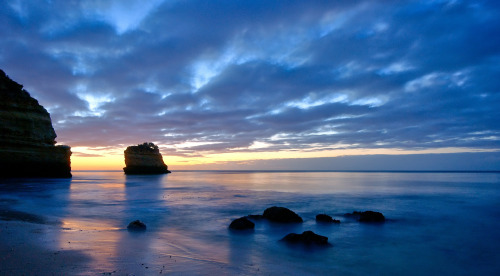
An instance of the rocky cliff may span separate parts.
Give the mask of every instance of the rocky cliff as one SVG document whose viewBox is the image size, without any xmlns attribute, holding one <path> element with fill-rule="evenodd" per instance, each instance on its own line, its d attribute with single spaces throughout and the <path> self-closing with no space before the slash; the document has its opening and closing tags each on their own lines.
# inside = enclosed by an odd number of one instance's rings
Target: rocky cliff
<svg viewBox="0 0 500 276">
<path fill-rule="evenodd" d="M 50 116 L 46 109 L 42 106 L 19 84 L 12 80 L 0 69 L 0 177 L 71 177 L 70 157 L 71 153 L 69 146 L 55 146 L 56 142 L 56 134 L 52 125 Z"/>
<path fill-rule="evenodd" d="M 163 161 L 162 156 L 157 146 L 152 143 L 144 143 L 136 146 L 130 146 L 124 151 L 126 167 L 122 169 L 124 169 L 125 174 L 163 174 L 170 173 L 167 165 Z"/>
</svg>

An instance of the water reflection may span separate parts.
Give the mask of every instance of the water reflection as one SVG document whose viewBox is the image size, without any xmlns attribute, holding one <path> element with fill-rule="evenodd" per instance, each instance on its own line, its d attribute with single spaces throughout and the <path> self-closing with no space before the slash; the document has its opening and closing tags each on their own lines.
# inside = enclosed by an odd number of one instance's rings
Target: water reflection
<svg viewBox="0 0 500 276">
<path fill-rule="evenodd" d="M 255 266 L 257 262 L 254 258 L 256 254 L 255 249 L 255 230 L 250 230 L 238 231 L 228 230 L 229 234 L 228 256 L 228 260 L 229 264 L 233 267 L 243 268 L 246 270 L 250 269 Z"/>
<path fill-rule="evenodd" d="M 96 274 L 116 271 L 117 275 L 133 274 L 140 275 L 174 272 L 189 274 L 297 274 L 301 273 L 336 274 L 330 268 L 340 268 L 340 274 L 346 274 L 359 263 L 368 264 L 367 270 L 384 268 L 397 275 L 409 270 L 397 270 L 379 266 L 391 258 L 407 259 L 418 243 L 417 258 L 431 261 L 424 252 L 430 251 L 449 266 L 456 264 L 435 247 L 443 245 L 453 249 L 453 244 L 438 233 L 452 233 L 452 239 L 470 246 L 480 246 L 481 252 L 495 252 L 496 245 L 490 242 L 497 235 L 498 222 L 494 220 L 482 220 L 481 216 L 497 217 L 499 208 L 494 208 L 500 199 L 498 188 L 498 175 L 475 176 L 458 174 L 314 173 L 186 172 L 152 176 L 127 176 L 119 172 L 75 172 L 72 180 L 22 180 L 8 185 L 0 180 L 0 206 L 41 215 L 61 222 L 56 226 L 50 225 L 37 232 L 48 246 L 57 250 L 77 249 L 92 257 L 88 274 Z M 228 231 L 228 226 L 232 219 L 251 214 L 259 214 L 272 205 L 287 206 L 305 219 L 303 224 L 286 225 L 257 221 L 254 233 L 241 233 Z M 277 241 L 289 233 L 302 233 L 306 229 L 328 237 L 334 246 L 320 251 L 312 251 L 290 248 Z M 369 209 L 380 211 L 393 220 L 383 225 L 365 225 L 343 219 L 342 213 Z M 313 219 L 317 213 L 327 213 L 343 220 L 340 225 L 317 225 Z M 142 233 L 130 233 L 126 228 L 128 223 L 137 219 L 144 221 L 149 229 Z M 463 225 L 464 216 L 471 222 Z"/>
<path fill-rule="evenodd" d="M 29 193 L 39 192 L 43 192 L 61 189 L 65 189 L 69 188 L 72 179 L 62 178 L 53 178 L 55 179 L 47 178 L 0 178 L 0 192 L 20 193 L 24 192 Z"/>
<path fill-rule="evenodd" d="M 164 199 L 161 192 L 161 188 L 164 180 L 165 175 L 126 175 L 124 184 L 125 188 L 125 201 L 124 208 L 121 219 L 122 224 L 126 226 L 130 222 L 134 220 L 140 220 L 145 223 L 147 227 L 147 231 L 143 232 L 134 232 L 124 231 L 117 242 L 117 250 L 114 259 L 118 261 L 120 266 L 128 271 L 143 274 L 146 272 L 158 271 L 158 266 L 152 264 L 158 260 L 154 260 L 154 252 L 151 248 L 153 243 L 157 242 L 157 235 L 160 225 L 164 224 L 165 218 L 162 214 L 162 209 L 157 206 L 163 206 L 162 202 Z"/>
<path fill-rule="evenodd" d="M 67 179 L 28 178 L 26 179 L 0 179 L 0 213 L 8 216 L 7 220 L 18 220 L 39 223 L 59 224 L 59 218 L 67 212 L 66 208 L 68 203 L 69 191 L 71 180 Z"/>
<path fill-rule="evenodd" d="M 118 253 L 117 246 L 123 231 L 123 225 L 120 224 L 119 215 L 124 209 L 123 204 L 125 200 L 125 189 L 123 181 L 120 181 L 122 176 L 118 174 L 110 177 L 109 173 L 76 173 L 73 177 L 69 191 L 67 210 L 67 214 L 61 218 L 62 222 L 62 226 L 61 230 L 52 232 L 53 240 L 57 241 L 58 245 L 58 249 L 67 250 L 81 250 L 91 257 L 92 267 L 106 270 L 110 270 L 114 268 L 114 257 Z"/>
<path fill-rule="evenodd" d="M 396 172 L 255 172 L 249 171 L 221 172 L 215 171 L 193 172 L 185 172 L 172 174 L 171 185 L 203 187 L 202 186 L 256 191 L 281 192 L 308 194 L 338 194 L 355 195 L 391 194 L 431 194 L 456 192 L 456 188 L 470 188 L 470 183 L 479 179 L 485 184 L 498 183 L 500 179 L 500 173 L 424 173 L 416 172 L 412 173 Z M 178 176 L 182 183 L 177 183 Z"/>
<path fill-rule="evenodd" d="M 152 262 L 152 257 L 155 251 L 150 249 L 157 238 L 157 233 L 164 228 L 160 225 L 165 225 L 166 216 L 161 215 L 166 211 L 165 199 L 161 192 L 165 177 L 157 175 L 151 176 L 126 176 L 120 173 L 98 172 L 82 172 L 75 175 L 70 188 L 68 210 L 70 215 L 63 217 L 62 231 L 53 233 L 52 239 L 57 241 L 60 249 L 75 249 L 82 250 L 92 257 L 92 267 L 101 272 L 108 272 L 121 270 L 144 275 L 145 269 L 149 269 L 147 264 Z M 126 230 L 128 223 L 137 219 L 142 220 L 147 224 L 148 230 L 144 233 L 133 233 Z"/>
<path fill-rule="evenodd" d="M 131 221 L 136 220 L 140 220 L 147 224 L 148 231 L 159 231 L 165 224 L 169 213 L 167 192 L 164 187 L 167 181 L 167 175 L 127 175 L 125 178 L 125 201 L 122 219 L 122 224 L 127 224 Z"/>
</svg>

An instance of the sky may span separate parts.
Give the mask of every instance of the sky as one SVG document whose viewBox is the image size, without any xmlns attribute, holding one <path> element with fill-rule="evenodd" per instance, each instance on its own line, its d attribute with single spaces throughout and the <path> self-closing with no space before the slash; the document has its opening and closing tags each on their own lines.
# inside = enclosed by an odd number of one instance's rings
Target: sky
<svg viewBox="0 0 500 276">
<path fill-rule="evenodd" d="M 171 169 L 274 169 L 289 166 L 305 169 L 393 169 L 403 162 L 410 168 L 421 163 L 420 157 L 426 157 L 425 169 L 500 169 L 500 1 L 423 0 L 415 1 L 284 1 L 191 0 L 41 1 L 3 0 L 0 8 L 0 67 L 11 78 L 19 83 L 50 112 L 58 143 L 72 146 L 72 169 L 120 169 L 124 166 L 123 151 L 126 147 L 148 141 L 158 145 L 165 161 Z M 360 162 L 342 163 L 346 156 Z"/>
</svg>

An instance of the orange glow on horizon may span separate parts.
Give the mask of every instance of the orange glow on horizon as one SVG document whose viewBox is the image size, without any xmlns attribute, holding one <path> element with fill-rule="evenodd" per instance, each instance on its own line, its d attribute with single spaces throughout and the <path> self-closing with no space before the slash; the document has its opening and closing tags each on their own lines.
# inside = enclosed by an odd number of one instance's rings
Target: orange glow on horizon
<svg viewBox="0 0 500 276">
<path fill-rule="evenodd" d="M 388 155 L 417 154 L 442 153 L 479 152 L 478 150 L 469 149 L 447 148 L 440 148 L 442 149 L 416 150 L 386 149 L 350 149 L 315 151 L 288 151 L 266 152 L 238 152 L 220 153 L 216 154 L 212 153 L 208 153 L 201 157 L 189 157 L 169 156 L 162 153 L 164 162 L 168 165 L 170 170 L 181 169 L 188 169 L 194 170 L 203 168 L 199 166 L 211 165 L 215 169 L 223 170 L 226 163 L 234 162 L 241 163 L 242 170 L 246 162 L 260 160 L 283 159 L 318 158 L 331 157 L 335 157 L 351 155 L 375 155 L 379 154 Z M 84 155 L 93 151 L 86 148 L 75 148 L 71 161 L 72 170 L 121 170 L 125 165 L 123 153 L 117 153 L 116 151 L 104 152 L 100 152 L 100 156 L 88 156 Z"/>
</svg>

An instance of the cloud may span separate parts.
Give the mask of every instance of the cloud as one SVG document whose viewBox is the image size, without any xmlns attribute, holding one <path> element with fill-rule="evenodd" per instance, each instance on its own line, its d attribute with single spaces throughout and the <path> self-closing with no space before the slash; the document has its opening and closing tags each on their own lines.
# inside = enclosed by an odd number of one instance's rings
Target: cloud
<svg viewBox="0 0 500 276">
<path fill-rule="evenodd" d="M 97 154 L 93 154 L 78 152 L 73 150 L 72 155 L 72 156 L 85 157 L 104 157 L 104 155 Z"/>
<path fill-rule="evenodd" d="M 148 140 L 167 146 L 170 155 L 197 156 L 209 153 L 265 150 L 251 145 L 265 143 L 265 149 L 321 150 L 335 148 L 380 148 L 429 149 L 447 147 L 490 149 L 499 149 L 500 83 L 497 79 L 500 72 L 500 7 L 495 1 L 290 1 L 286 3 L 263 1 L 158 1 L 143 3 L 139 1 L 87 1 L 75 4 L 66 1 L 38 2 L 7 1 L 5 8 L 0 10 L 0 36 L 0 65 L 9 76 L 22 84 L 51 114 L 59 140 L 73 146 L 99 147 L 135 144 Z"/>
</svg>

